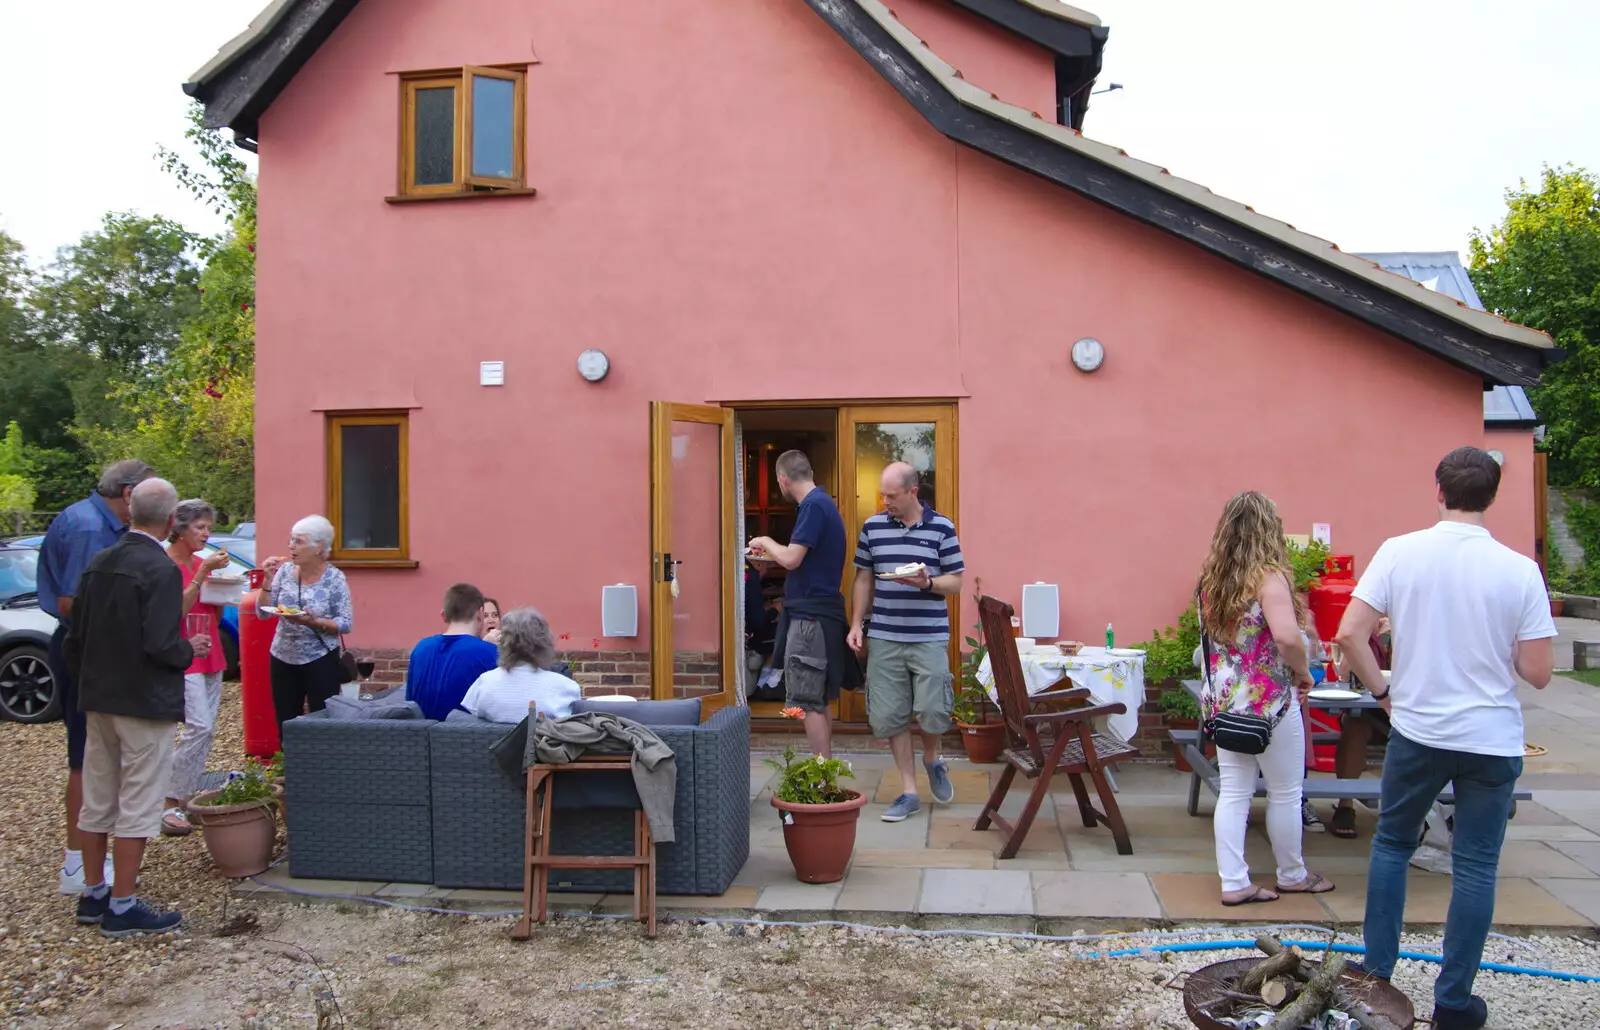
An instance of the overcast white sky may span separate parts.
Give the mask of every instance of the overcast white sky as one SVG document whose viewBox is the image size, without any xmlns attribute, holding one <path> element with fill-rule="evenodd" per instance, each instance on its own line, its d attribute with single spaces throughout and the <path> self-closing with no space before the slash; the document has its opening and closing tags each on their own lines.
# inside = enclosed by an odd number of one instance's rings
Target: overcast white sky
<svg viewBox="0 0 1600 1030">
<path fill-rule="evenodd" d="M 1574 162 L 1600 171 L 1600 63 L 1592 56 L 1600 34 L 1600 5 L 1574 0 L 1346 0 L 1333 4 L 1254 0 L 1082 0 L 1112 28 L 1102 83 L 1121 81 L 1126 89 L 1093 98 L 1086 132 L 1352 250 L 1463 250 L 1470 230 L 1499 220 L 1504 189 L 1521 178 L 1536 179 L 1542 163 Z M 152 157 L 158 144 L 180 145 L 187 101 L 179 85 L 266 4 L 264 0 L 0 0 L 0 60 L 14 83 L 38 84 L 0 93 L 7 159 L 0 162 L 0 227 L 20 238 L 38 262 L 93 228 L 107 209 L 163 214 L 209 233 L 219 224 L 163 173 Z M 733 3 L 751 0 L 654 0 L 658 2 Z"/>
</svg>

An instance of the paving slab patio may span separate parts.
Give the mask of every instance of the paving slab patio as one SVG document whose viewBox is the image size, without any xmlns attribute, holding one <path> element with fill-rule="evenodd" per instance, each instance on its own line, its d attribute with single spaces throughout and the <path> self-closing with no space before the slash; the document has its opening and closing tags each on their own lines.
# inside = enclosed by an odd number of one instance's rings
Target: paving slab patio
<svg viewBox="0 0 1600 1030">
<path fill-rule="evenodd" d="M 1133 839 L 1134 854 L 1120 856 L 1106 827 L 1084 827 L 1069 786 L 1059 781 L 1045 801 L 1016 859 L 998 860 L 1003 834 L 971 827 L 1001 768 L 949 758 L 957 798 L 951 806 L 932 805 L 918 764 L 923 811 L 899 824 L 883 823 L 880 817 L 901 786 L 888 754 L 849 755 L 858 785 L 874 799 L 862 811 L 852 863 L 840 884 L 813 885 L 797 882 L 785 850 L 781 825 L 769 800 L 774 775 L 757 753 L 750 767 L 751 854 L 732 885 L 721 897 L 659 895 L 659 907 L 676 912 L 812 914 L 815 918 L 879 913 L 884 920 L 960 917 L 1237 922 L 1284 921 L 1359 924 L 1364 915 L 1367 862 L 1377 813 L 1357 805 L 1357 840 L 1307 833 L 1303 846 L 1307 865 L 1338 883 L 1337 891 L 1314 897 L 1287 895 L 1273 904 L 1226 908 L 1220 905 L 1208 792 L 1202 792 L 1202 817 L 1190 817 L 1183 811 L 1189 776 L 1159 762 L 1125 764 L 1118 769 L 1119 802 Z M 1600 689 L 1558 677 L 1545 691 L 1521 690 L 1531 740 L 1551 748 L 1551 754 L 1525 762 L 1524 784 L 1535 792 L 1508 828 L 1497 887 L 1497 918 L 1502 926 L 1600 929 L 1600 746 Z M 335 894 L 438 907 L 498 911 L 520 907 L 520 891 L 443 891 L 424 885 L 291 879 L 284 864 L 236 888 L 239 894 L 264 894 L 283 888 L 320 895 Z M 1447 911 L 1451 878 L 1414 870 L 1409 878 L 1407 922 L 1441 924 Z M 1274 863 L 1259 799 L 1252 810 L 1246 853 L 1257 883 L 1272 884 Z M 552 892 L 552 905 L 561 910 L 628 911 L 631 896 Z M 1017 782 L 1001 811 L 1016 816 L 1031 784 Z"/>
</svg>

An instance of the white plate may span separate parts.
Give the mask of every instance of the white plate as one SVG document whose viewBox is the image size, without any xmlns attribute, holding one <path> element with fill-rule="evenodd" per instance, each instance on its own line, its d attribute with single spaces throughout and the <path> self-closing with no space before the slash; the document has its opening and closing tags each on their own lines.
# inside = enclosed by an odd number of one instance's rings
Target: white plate
<svg viewBox="0 0 1600 1030">
<path fill-rule="evenodd" d="M 1341 700 L 1355 700 L 1361 697 L 1360 693 L 1349 689 L 1316 687 L 1312 689 L 1309 694 L 1311 699 L 1332 701 Z"/>
<path fill-rule="evenodd" d="M 913 564 L 901 566 L 889 572 L 878 574 L 877 579 L 897 579 L 911 577 L 925 570 L 926 566 L 921 563 L 913 563 Z"/>
<path fill-rule="evenodd" d="M 1104 649 L 1103 653 L 1113 657 L 1144 657 L 1147 653 L 1143 650 L 1138 649 L 1116 648 Z"/>
</svg>

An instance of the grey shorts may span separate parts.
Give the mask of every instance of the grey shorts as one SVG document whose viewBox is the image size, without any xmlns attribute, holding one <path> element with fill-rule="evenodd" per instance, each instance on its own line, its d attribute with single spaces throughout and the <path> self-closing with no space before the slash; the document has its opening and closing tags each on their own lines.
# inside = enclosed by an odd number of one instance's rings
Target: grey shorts
<svg viewBox="0 0 1600 1030">
<path fill-rule="evenodd" d="M 867 709 L 870 727 L 874 737 L 889 738 L 909 730 L 913 716 L 922 732 L 938 735 L 950 730 L 953 701 L 953 679 L 948 662 L 948 646 L 946 640 L 908 643 L 871 638 L 866 675 Z"/>
<path fill-rule="evenodd" d="M 828 683 L 826 643 L 821 623 L 815 620 L 791 618 L 788 623 L 784 656 L 784 682 L 787 705 L 813 712 L 826 712 L 830 702 L 837 700 L 839 693 L 838 686 L 830 687 Z"/>
</svg>

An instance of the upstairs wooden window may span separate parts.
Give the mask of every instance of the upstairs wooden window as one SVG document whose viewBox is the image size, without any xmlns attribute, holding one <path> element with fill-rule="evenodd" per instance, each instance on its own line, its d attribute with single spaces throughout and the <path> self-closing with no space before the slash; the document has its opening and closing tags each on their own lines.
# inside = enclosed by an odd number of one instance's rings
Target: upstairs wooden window
<svg viewBox="0 0 1600 1030">
<path fill-rule="evenodd" d="M 406 74 L 401 77 L 402 103 L 400 190 L 401 196 L 456 195 L 484 192 L 525 191 L 525 71 L 513 69 L 468 66 L 458 70 Z"/>
<path fill-rule="evenodd" d="M 336 530 L 332 558 L 336 563 L 412 566 L 408 540 L 408 413 L 386 411 L 330 414 L 328 418 L 327 513 Z"/>
</svg>

